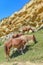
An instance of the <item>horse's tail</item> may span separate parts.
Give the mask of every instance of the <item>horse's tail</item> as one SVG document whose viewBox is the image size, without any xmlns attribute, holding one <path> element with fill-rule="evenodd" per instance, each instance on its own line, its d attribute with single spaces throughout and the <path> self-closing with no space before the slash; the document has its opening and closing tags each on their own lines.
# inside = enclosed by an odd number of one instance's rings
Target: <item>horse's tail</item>
<svg viewBox="0 0 43 65">
<path fill-rule="evenodd" d="M 37 42 L 35 36 L 33 34 L 33 40 L 36 44 Z"/>
<path fill-rule="evenodd" d="M 5 52 L 7 56 L 7 46 L 5 44 Z"/>
</svg>

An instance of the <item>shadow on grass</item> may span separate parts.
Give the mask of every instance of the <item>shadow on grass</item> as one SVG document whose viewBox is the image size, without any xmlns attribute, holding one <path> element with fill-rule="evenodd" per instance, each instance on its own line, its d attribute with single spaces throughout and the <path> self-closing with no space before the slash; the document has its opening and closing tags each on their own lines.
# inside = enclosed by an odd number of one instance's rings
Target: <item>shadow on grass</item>
<svg viewBox="0 0 43 65">
<path fill-rule="evenodd" d="M 10 58 L 14 58 L 19 56 L 22 55 L 21 52 L 16 51 L 14 52 L 13 52 L 11 56 L 10 57 Z M 30 48 L 34 45 L 27 45 L 29 46 L 25 46 L 27 47 L 23 50 L 24 54 L 30 50 L 32 50 L 32 48 Z"/>
<path fill-rule="evenodd" d="M 10 57 L 10 58 L 14 58 L 21 55 L 18 51 L 14 51 L 16 52 L 13 52 L 11 56 Z"/>
</svg>

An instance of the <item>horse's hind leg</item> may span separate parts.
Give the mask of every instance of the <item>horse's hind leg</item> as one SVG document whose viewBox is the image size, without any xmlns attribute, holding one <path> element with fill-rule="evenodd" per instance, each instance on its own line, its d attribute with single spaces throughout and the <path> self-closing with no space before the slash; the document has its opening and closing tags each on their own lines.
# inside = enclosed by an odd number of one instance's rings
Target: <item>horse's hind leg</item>
<svg viewBox="0 0 43 65">
<path fill-rule="evenodd" d="M 9 56 L 10 52 L 10 49 L 8 49 L 8 55 L 7 58 L 9 62 L 10 60 L 10 54 Z"/>
<path fill-rule="evenodd" d="M 10 57 L 11 56 L 7 55 L 6 60 L 9 61 L 10 61 Z"/>
</svg>

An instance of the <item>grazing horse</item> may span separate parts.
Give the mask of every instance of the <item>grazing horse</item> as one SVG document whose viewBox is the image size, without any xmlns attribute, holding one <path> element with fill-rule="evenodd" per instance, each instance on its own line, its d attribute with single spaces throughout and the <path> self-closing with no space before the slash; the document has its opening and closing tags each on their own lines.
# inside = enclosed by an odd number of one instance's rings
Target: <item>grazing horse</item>
<svg viewBox="0 0 43 65">
<path fill-rule="evenodd" d="M 36 39 L 34 35 L 23 35 L 17 38 L 12 38 L 7 42 L 5 42 L 5 50 L 6 56 L 10 57 L 9 56 L 10 50 L 13 46 L 13 48 L 17 48 L 19 51 L 21 48 L 21 52 L 23 52 L 23 50 L 27 42 L 33 40 L 36 44 Z"/>
<path fill-rule="evenodd" d="M 32 32 L 34 32 L 34 28 L 33 30 L 32 28 L 28 26 L 23 26 L 25 27 L 21 27 L 23 28 L 19 30 L 23 32 L 27 31 L 32 30 Z"/>
</svg>

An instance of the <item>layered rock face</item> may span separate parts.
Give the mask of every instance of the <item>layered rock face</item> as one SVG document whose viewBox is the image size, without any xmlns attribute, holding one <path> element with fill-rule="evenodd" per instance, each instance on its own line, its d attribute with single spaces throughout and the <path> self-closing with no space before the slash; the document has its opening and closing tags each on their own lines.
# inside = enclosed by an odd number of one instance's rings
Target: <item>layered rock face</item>
<svg viewBox="0 0 43 65">
<path fill-rule="evenodd" d="M 43 23 L 43 0 L 32 0 L 24 6 L 20 11 L 16 12 L 9 17 L 2 20 L 0 24 L 0 37 L 8 34 L 11 32 L 15 31 L 19 31 L 18 30 L 20 27 L 29 25 L 29 26 L 37 28 L 41 26 Z"/>
</svg>

